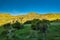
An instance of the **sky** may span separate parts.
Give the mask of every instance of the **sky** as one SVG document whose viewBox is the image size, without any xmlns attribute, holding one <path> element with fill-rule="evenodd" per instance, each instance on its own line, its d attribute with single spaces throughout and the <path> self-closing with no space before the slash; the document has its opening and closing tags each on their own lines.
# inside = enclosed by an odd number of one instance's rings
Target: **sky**
<svg viewBox="0 0 60 40">
<path fill-rule="evenodd" d="M 60 0 L 0 0 L 0 13 L 9 13 L 13 15 L 25 14 L 31 12 L 35 12 L 40 14 L 51 13 L 60 13 Z"/>
</svg>

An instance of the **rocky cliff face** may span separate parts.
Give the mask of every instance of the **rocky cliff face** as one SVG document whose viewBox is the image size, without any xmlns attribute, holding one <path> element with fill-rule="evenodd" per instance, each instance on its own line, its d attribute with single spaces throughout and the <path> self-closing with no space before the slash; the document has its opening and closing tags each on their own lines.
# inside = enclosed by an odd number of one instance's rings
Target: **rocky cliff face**
<svg viewBox="0 0 60 40">
<path fill-rule="evenodd" d="M 49 21 L 53 20 L 60 19 L 60 14 L 42 14 L 32 13 L 28 13 L 30 14 L 22 15 L 17 16 L 19 15 L 15 16 L 13 16 L 9 14 L 0 14 L 0 25 L 2 25 L 9 22 L 13 23 L 13 21 L 16 22 L 16 20 L 17 20 L 22 23 L 26 22 L 28 20 L 38 19 L 43 20 L 41 19 L 51 20 Z"/>
</svg>

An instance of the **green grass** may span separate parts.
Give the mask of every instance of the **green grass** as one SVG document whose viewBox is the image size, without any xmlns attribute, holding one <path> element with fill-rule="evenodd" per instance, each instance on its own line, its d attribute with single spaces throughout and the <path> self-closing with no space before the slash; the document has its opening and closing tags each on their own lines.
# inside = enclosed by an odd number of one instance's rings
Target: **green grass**
<svg viewBox="0 0 60 40">
<path fill-rule="evenodd" d="M 43 36 L 42 38 L 42 33 L 40 32 L 41 33 L 37 33 L 40 31 L 36 32 L 38 31 L 34 31 L 30 29 L 30 25 L 25 25 L 26 28 L 18 31 L 16 31 L 20 33 L 19 34 L 22 38 L 23 37 L 24 40 L 38 40 L 36 39 L 41 40 L 42 40 Z M 60 27 L 58 26 L 50 26 L 47 32 L 46 40 L 60 40 Z M 25 38 L 29 35 L 30 36 L 31 35 L 31 37 L 27 38 Z M 15 33 L 17 34 L 19 33 Z M 30 34 L 31 32 L 32 34 Z M 38 37 L 37 38 L 37 36 L 38 36 Z"/>
<path fill-rule="evenodd" d="M 37 31 L 31 30 L 31 25 L 30 24 L 26 24 L 25 26 L 24 24 L 24 29 L 17 30 L 14 32 L 16 36 L 14 40 L 42 40 L 43 37 L 41 32 L 39 31 Z M 48 28 L 47 33 L 46 40 L 60 40 L 60 26 L 59 25 L 57 26 L 52 25 Z M 0 31 L 0 35 L 3 30 L 4 30 L 1 26 Z M 0 37 L 0 40 L 4 40 L 5 39 Z"/>
</svg>

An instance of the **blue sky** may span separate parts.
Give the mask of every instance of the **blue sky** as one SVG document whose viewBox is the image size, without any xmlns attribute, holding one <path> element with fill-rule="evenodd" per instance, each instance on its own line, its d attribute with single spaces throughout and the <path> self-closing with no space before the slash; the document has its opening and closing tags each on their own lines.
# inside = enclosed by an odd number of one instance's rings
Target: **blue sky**
<svg viewBox="0 0 60 40">
<path fill-rule="evenodd" d="M 60 13 L 60 0 L 0 0 L 0 12 L 5 13 L 9 13 L 13 15 L 24 14 L 28 13 L 29 12 L 34 12 L 42 14 L 47 13 Z"/>
</svg>

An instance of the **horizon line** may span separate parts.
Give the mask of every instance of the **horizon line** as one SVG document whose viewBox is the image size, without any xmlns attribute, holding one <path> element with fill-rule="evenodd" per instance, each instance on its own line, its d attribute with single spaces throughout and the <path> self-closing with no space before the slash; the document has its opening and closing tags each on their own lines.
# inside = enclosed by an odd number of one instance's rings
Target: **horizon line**
<svg viewBox="0 0 60 40">
<path fill-rule="evenodd" d="M 14 16 L 21 15 L 25 15 L 30 13 L 41 14 L 60 14 L 60 12 L 53 12 L 41 13 L 37 12 L 39 13 L 35 12 L 31 12 L 23 13 L 12 13 L 4 12 L 0 12 L 0 14 L 9 14 Z"/>
</svg>

